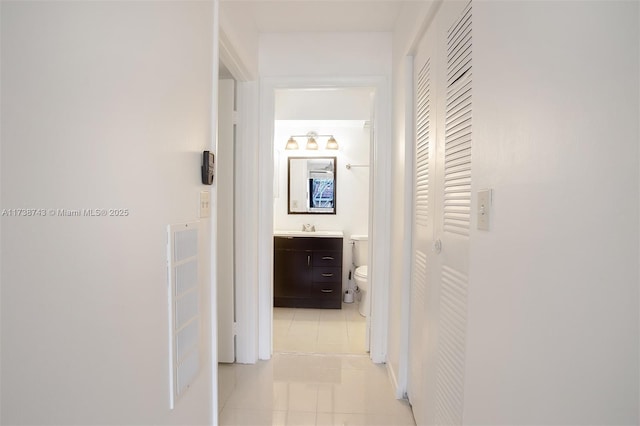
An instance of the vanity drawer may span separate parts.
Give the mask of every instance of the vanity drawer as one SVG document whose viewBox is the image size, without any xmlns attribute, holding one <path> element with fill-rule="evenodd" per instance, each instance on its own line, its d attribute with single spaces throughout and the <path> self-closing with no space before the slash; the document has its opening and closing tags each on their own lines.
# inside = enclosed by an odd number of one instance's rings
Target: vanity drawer
<svg viewBox="0 0 640 426">
<path fill-rule="evenodd" d="M 295 250 L 320 251 L 337 251 L 342 252 L 343 238 L 321 237 L 312 237 L 274 236 L 274 249 Z"/>
<path fill-rule="evenodd" d="M 329 283 L 314 283 L 311 291 L 315 297 L 321 296 L 322 298 L 333 297 L 341 298 L 341 292 L 342 290 L 341 283 L 335 282 Z"/>
<path fill-rule="evenodd" d="M 340 267 L 342 264 L 342 253 L 333 251 L 324 251 L 320 252 L 313 252 L 313 267 Z"/>
<path fill-rule="evenodd" d="M 320 267 L 318 268 L 313 268 L 312 277 L 312 281 L 315 283 L 322 283 L 333 282 L 342 283 L 341 268 L 337 267 Z"/>
<path fill-rule="evenodd" d="M 312 247 L 313 239 L 309 238 L 283 237 L 277 236 L 274 239 L 274 249 L 279 250 L 296 250 L 311 251 Z"/>
</svg>

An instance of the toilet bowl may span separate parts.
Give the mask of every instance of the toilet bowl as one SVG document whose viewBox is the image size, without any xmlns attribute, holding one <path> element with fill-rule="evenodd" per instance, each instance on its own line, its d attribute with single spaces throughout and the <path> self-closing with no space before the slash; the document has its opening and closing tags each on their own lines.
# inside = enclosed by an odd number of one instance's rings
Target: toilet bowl
<svg viewBox="0 0 640 426">
<path fill-rule="evenodd" d="M 358 309 L 360 314 L 365 317 L 369 315 L 369 296 L 367 274 L 367 265 L 357 267 L 354 274 L 356 284 L 360 292 L 361 296 Z"/>
</svg>

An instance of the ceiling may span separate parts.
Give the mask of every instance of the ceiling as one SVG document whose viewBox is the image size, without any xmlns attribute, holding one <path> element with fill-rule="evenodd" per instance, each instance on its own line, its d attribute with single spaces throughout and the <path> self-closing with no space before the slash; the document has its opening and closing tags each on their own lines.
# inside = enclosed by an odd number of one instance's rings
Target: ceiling
<svg viewBox="0 0 640 426">
<path fill-rule="evenodd" d="M 404 4 L 422 2 L 427 0 L 221 0 L 220 7 L 224 12 L 235 20 L 240 19 L 252 21 L 255 29 L 259 32 L 367 32 L 393 31 L 396 20 Z"/>
</svg>

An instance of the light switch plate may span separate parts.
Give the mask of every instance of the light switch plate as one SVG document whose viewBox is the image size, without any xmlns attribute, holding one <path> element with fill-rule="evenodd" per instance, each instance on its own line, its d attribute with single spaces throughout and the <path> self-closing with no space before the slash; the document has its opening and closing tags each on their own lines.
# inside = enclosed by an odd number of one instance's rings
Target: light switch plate
<svg viewBox="0 0 640 426">
<path fill-rule="evenodd" d="M 200 194 L 200 218 L 206 218 L 210 216 L 210 192 L 208 191 L 201 191 Z"/>
<path fill-rule="evenodd" d="M 489 231 L 490 227 L 490 217 L 492 198 L 492 190 L 490 189 L 479 190 L 477 196 L 477 229 Z"/>
</svg>

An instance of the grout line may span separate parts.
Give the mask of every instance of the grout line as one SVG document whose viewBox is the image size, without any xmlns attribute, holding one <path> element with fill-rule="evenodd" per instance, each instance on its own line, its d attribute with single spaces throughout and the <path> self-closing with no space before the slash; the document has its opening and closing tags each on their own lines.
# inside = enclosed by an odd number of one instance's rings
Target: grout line
<svg viewBox="0 0 640 426">
<path fill-rule="evenodd" d="M 334 353 L 312 352 L 303 352 L 281 351 L 274 351 L 274 354 L 289 356 L 319 357 L 336 357 L 359 358 L 369 358 L 369 355 L 366 353 Z"/>
</svg>

